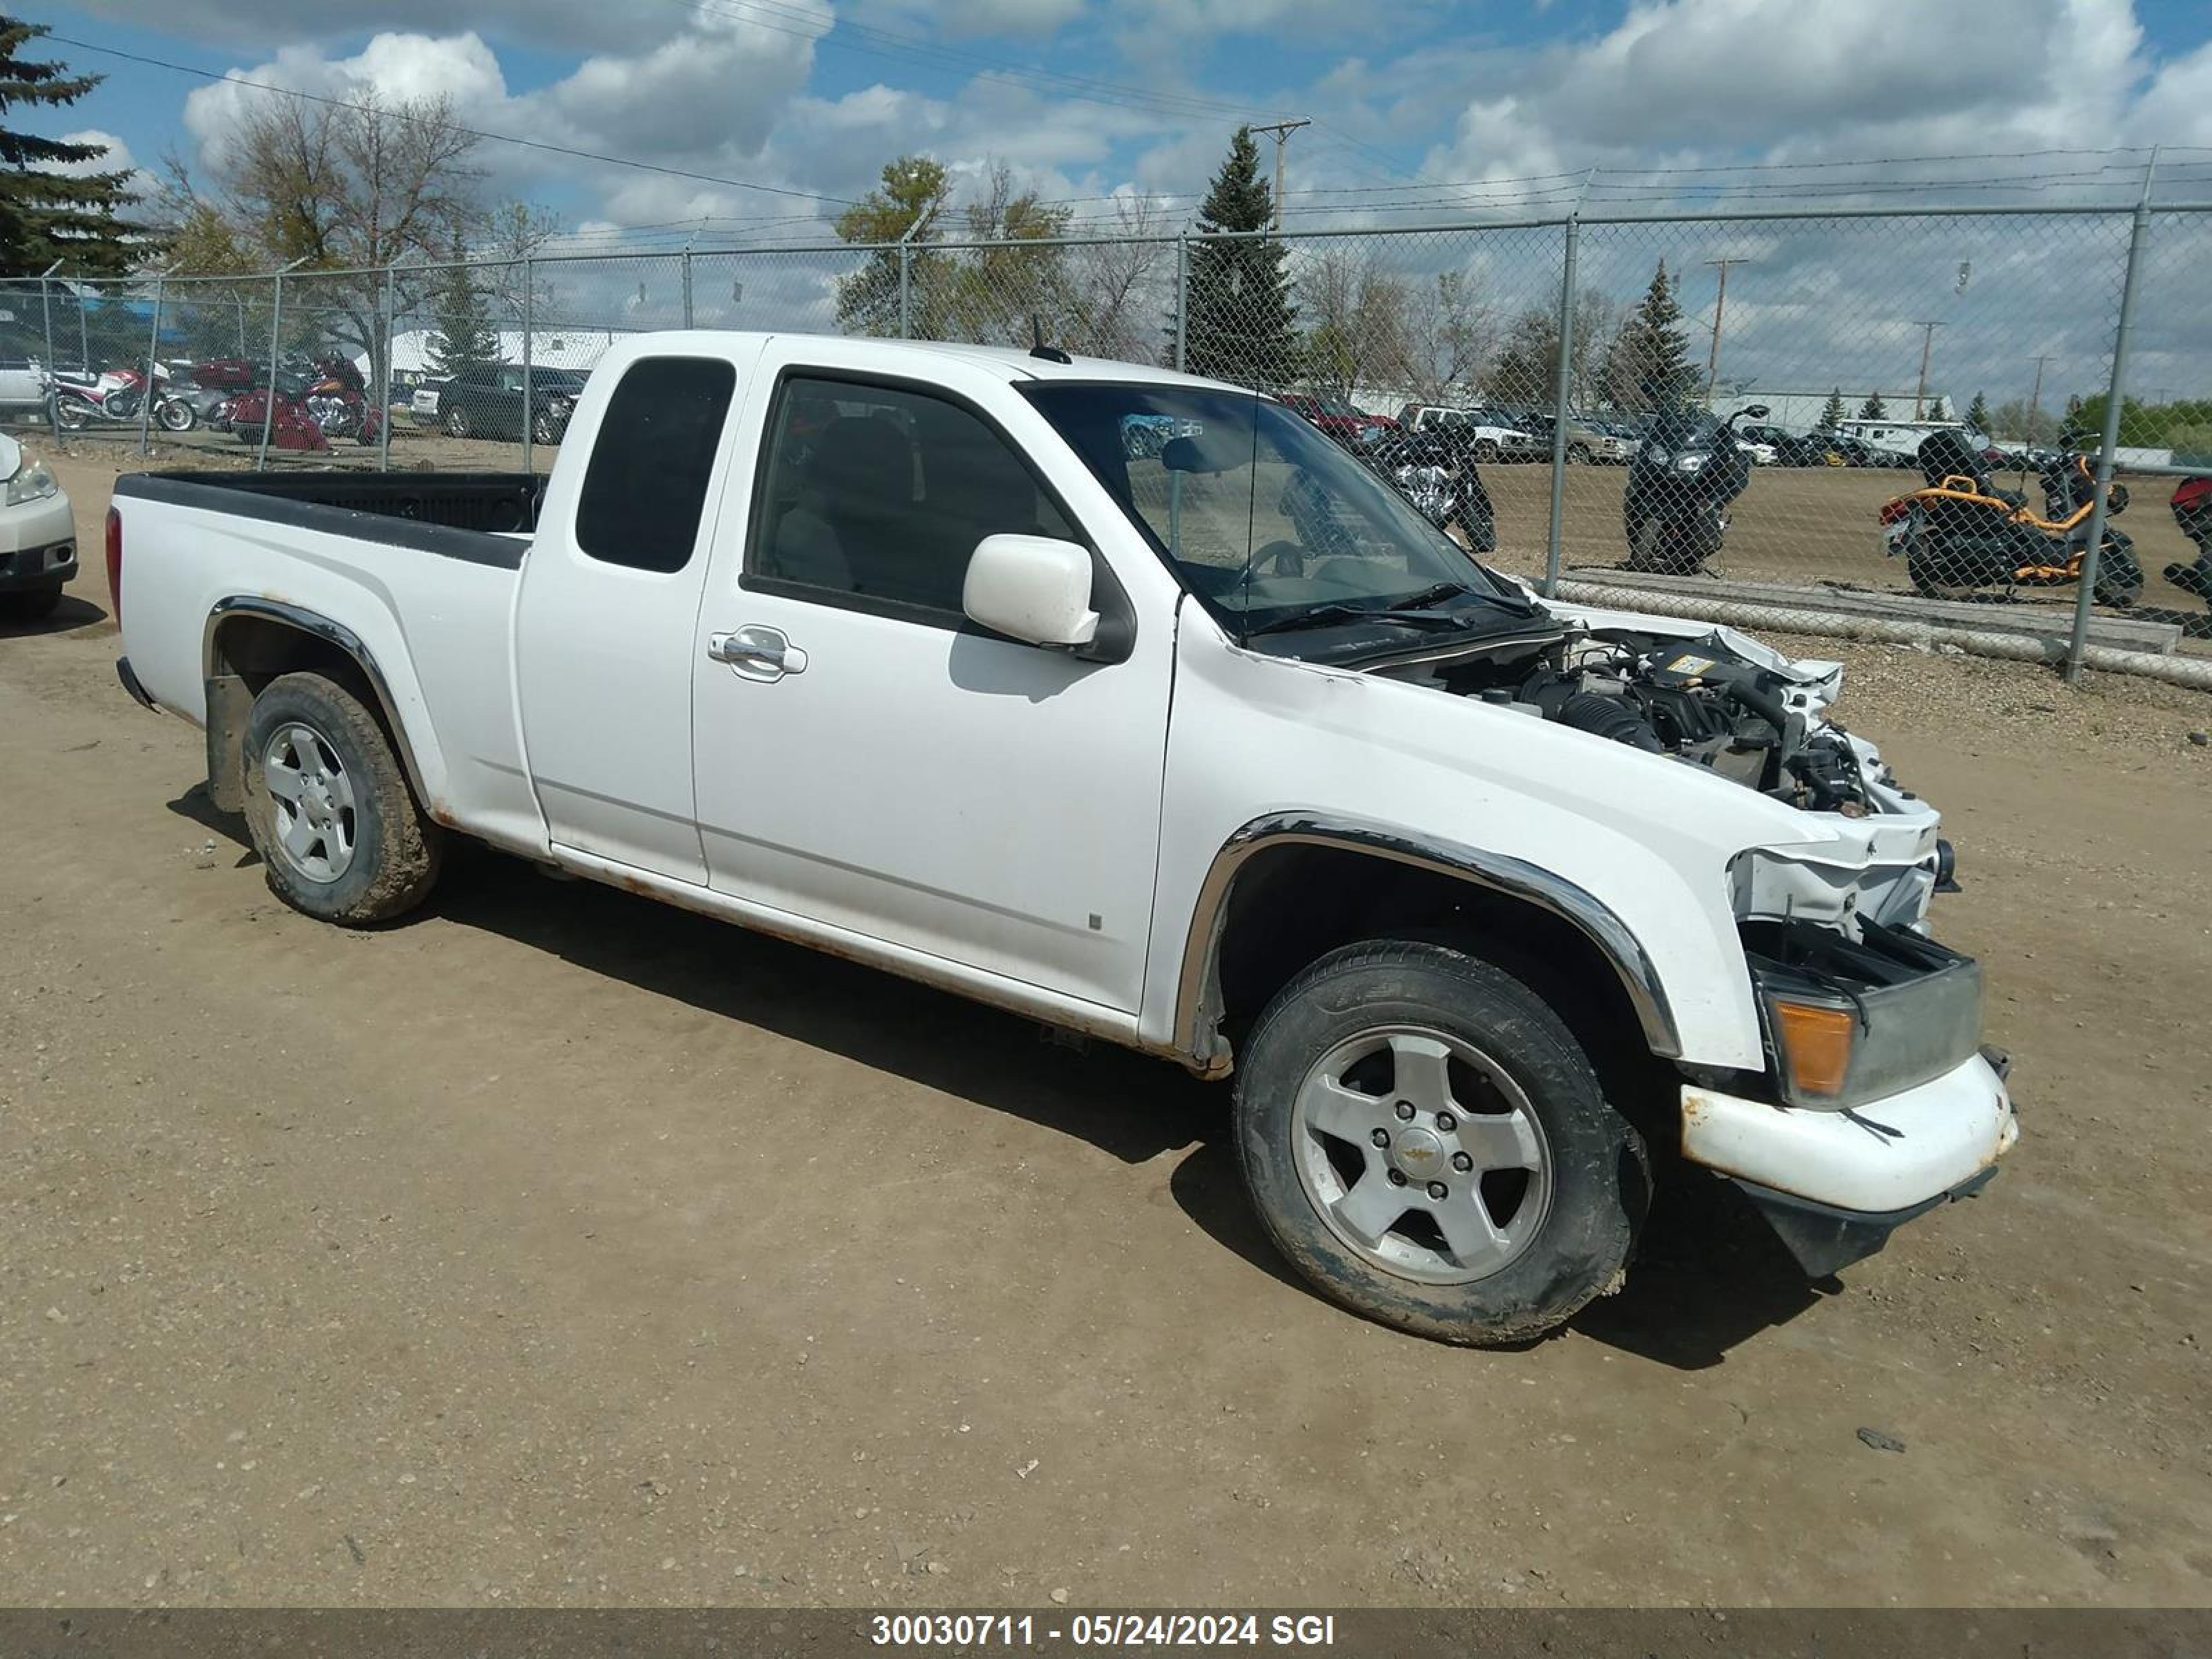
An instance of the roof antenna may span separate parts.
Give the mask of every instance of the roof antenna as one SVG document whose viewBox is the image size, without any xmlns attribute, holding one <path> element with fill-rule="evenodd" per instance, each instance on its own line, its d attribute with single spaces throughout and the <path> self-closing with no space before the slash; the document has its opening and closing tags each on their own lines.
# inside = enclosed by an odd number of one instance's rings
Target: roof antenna
<svg viewBox="0 0 2212 1659">
<path fill-rule="evenodd" d="M 1046 343 L 1041 313 L 1032 312 L 1033 345 L 1029 354 L 1031 357 L 1062 364 L 1072 364 L 1072 356 L 1063 349 Z"/>
</svg>

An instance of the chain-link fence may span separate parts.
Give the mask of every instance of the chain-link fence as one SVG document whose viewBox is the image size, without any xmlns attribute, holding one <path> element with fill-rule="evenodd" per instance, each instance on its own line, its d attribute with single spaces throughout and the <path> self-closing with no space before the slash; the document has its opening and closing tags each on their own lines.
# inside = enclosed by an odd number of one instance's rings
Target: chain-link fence
<svg viewBox="0 0 2212 1659">
<path fill-rule="evenodd" d="M 1875 638 L 2009 637 L 2032 655 L 2051 641 L 2166 653 L 2212 633 L 2211 507 L 2188 470 L 2212 471 L 2212 305 L 2201 274 L 2212 251 L 2212 206 L 1577 216 L 1419 228 L 753 248 L 212 277 L 178 274 L 94 283 L 59 273 L 0 283 L 0 420 L 61 440 L 203 465 L 547 470 L 577 396 L 606 349 L 631 332 L 687 327 L 875 335 L 1030 347 L 1161 364 L 1273 390 L 1389 473 L 1440 464 L 1479 478 L 1490 501 L 1496 564 L 1571 595 L 1664 595 L 1668 606 L 1777 627 L 1812 612 Z"/>
</svg>

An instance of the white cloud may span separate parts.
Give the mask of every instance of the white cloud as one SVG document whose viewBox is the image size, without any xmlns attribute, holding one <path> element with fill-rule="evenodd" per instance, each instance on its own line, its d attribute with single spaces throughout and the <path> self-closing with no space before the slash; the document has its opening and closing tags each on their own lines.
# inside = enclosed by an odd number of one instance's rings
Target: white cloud
<svg viewBox="0 0 2212 1659">
<path fill-rule="evenodd" d="M 112 172 L 137 173 L 137 162 L 128 144 L 116 135 L 97 129 L 86 129 L 61 134 L 59 142 L 74 145 L 94 145 L 101 147 L 106 154 L 90 161 L 70 162 L 54 162 L 36 169 L 71 177 Z"/>
</svg>

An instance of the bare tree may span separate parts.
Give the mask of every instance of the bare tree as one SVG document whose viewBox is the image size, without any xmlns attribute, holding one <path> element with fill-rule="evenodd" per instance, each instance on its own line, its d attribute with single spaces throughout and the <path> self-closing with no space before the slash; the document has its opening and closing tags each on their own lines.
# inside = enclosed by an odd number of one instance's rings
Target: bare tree
<svg viewBox="0 0 2212 1659">
<path fill-rule="evenodd" d="M 1348 399 L 1355 389 L 1380 378 L 1403 384 L 1413 378 L 1405 371 L 1414 353 L 1408 325 L 1413 297 L 1404 279 L 1385 270 L 1372 251 L 1338 242 L 1327 246 L 1301 276 L 1298 289 L 1301 314 L 1311 321 L 1304 345 L 1309 375 L 1318 386 Z"/>
<path fill-rule="evenodd" d="M 1469 398 L 1490 358 L 1493 309 L 1474 276 L 1464 270 L 1444 271 L 1420 287 L 1411 305 L 1406 330 L 1407 357 L 1403 377 L 1421 402 L 1447 403 Z"/>
<path fill-rule="evenodd" d="M 455 125 L 449 99 L 392 99 L 372 90 L 347 103 L 326 104 L 277 96 L 250 106 L 203 189 L 173 157 L 162 199 L 179 260 L 197 270 L 236 270 L 302 262 L 295 329 L 283 343 L 295 350 L 335 347 L 370 359 L 372 383 L 384 373 L 387 331 L 382 318 L 383 267 L 409 258 L 434 260 L 483 236 L 489 225 L 479 198 L 480 172 L 470 161 L 477 140 Z"/>
<path fill-rule="evenodd" d="M 1158 291 L 1159 272 L 1173 265 L 1174 246 L 1167 234 L 1165 203 L 1149 194 L 1117 199 L 1112 239 L 1073 251 L 1073 342 L 1091 354 L 1136 362 L 1159 354 L 1155 337 L 1158 319 L 1171 303 L 1171 297 Z"/>
</svg>

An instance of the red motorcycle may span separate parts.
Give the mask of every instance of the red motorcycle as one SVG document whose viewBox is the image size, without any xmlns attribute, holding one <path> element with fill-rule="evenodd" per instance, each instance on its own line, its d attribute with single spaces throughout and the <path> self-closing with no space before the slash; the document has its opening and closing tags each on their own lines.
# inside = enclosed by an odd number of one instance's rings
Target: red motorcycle
<svg viewBox="0 0 2212 1659">
<path fill-rule="evenodd" d="M 281 373 L 276 380 L 273 412 L 269 406 L 269 388 L 256 387 L 240 393 L 230 402 L 222 420 L 240 441 L 258 445 L 266 420 L 271 448 L 314 452 L 329 451 L 333 440 L 350 438 L 364 447 L 378 443 L 382 434 L 382 415 L 364 395 L 365 385 L 356 368 L 341 357 L 318 363 L 310 377 Z"/>
<path fill-rule="evenodd" d="M 2171 584 L 2212 603 L 2212 475 L 2185 477 L 2177 487 L 2168 504 L 2179 527 L 2198 548 L 2199 555 L 2192 562 L 2169 564 L 2163 574 Z"/>
</svg>

